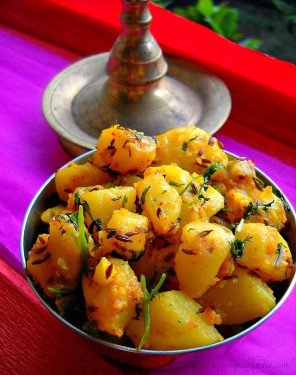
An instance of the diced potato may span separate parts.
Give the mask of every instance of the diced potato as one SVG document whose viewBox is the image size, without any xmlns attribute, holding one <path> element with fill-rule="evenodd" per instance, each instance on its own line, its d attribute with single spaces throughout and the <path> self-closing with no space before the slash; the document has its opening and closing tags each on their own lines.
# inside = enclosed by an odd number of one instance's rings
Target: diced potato
<svg viewBox="0 0 296 375">
<path fill-rule="evenodd" d="M 58 215 L 63 213 L 65 211 L 65 207 L 62 205 L 59 205 L 49 208 L 43 212 L 42 211 L 41 218 L 41 219 L 44 223 L 49 224 L 52 219 Z"/>
<path fill-rule="evenodd" d="M 201 296 L 212 285 L 219 280 L 216 277 L 221 265 L 230 253 L 230 244 L 234 238 L 232 232 L 228 229 L 219 225 L 211 223 L 205 223 L 200 221 L 196 221 L 188 224 L 184 227 L 181 239 L 181 244 L 177 253 L 175 261 L 176 265 L 176 272 L 180 285 L 180 289 L 185 292 L 191 297 L 196 298 Z"/>
<path fill-rule="evenodd" d="M 200 305 L 181 291 L 169 291 L 158 294 L 149 304 L 150 310 L 150 332 L 147 340 L 144 346 L 145 349 L 162 350 L 174 350 L 198 347 L 215 343 L 221 341 L 223 338 L 216 329 L 213 324 L 221 321 L 217 315 L 213 320 L 212 316 L 209 323 L 208 317 L 206 312 L 198 312 L 202 309 Z M 140 313 L 139 320 L 131 319 L 126 328 L 126 333 L 136 346 L 138 346 L 143 335 L 144 327 L 143 312 Z"/>
<path fill-rule="evenodd" d="M 114 267 L 112 263 L 108 261 L 108 259 L 104 257 L 102 257 L 99 262 L 95 268 L 95 272 L 93 276 L 93 281 L 103 286 L 108 284 L 113 281 L 114 278 L 117 272 Z"/>
<path fill-rule="evenodd" d="M 181 210 L 182 200 L 175 188 L 168 184 L 160 173 L 154 173 L 147 176 L 142 180 L 136 184 L 136 189 L 139 200 L 142 204 L 143 211 L 143 215 L 147 216 L 152 223 L 155 232 L 159 235 L 165 235 L 169 237 L 175 233 L 178 229 L 179 224 L 178 220 Z"/>
<path fill-rule="evenodd" d="M 147 176 L 153 173 L 158 173 L 162 174 L 167 182 L 178 191 L 178 193 L 182 195 L 182 206 L 180 216 L 181 219 L 180 224 L 179 237 L 181 236 L 182 230 L 185 225 L 192 221 L 199 219 L 206 221 L 208 221 L 211 216 L 217 213 L 220 209 L 224 207 L 224 198 L 217 190 L 210 186 L 205 190 L 201 188 L 204 182 L 204 178 L 195 174 L 191 174 L 178 166 L 174 163 L 170 165 L 164 165 L 157 167 L 150 167 L 146 169 L 144 176 Z M 199 199 L 198 195 L 202 196 Z"/>
<path fill-rule="evenodd" d="M 107 166 L 111 170 L 116 171 L 122 174 L 132 173 L 144 171 L 146 167 L 150 165 L 155 158 L 156 154 L 156 144 L 154 139 L 134 130 L 122 127 L 118 125 L 115 125 L 102 131 L 101 135 L 97 144 L 97 150 L 94 154 L 93 161 L 94 165 L 101 167 Z"/>
<path fill-rule="evenodd" d="M 138 281 L 134 273 L 126 261 L 109 257 L 109 261 L 113 266 L 116 272 L 112 281 L 105 285 L 100 284 L 95 282 L 91 275 L 84 276 L 82 280 L 82 286 L 87 308 L 87 315 L 89 320 L 97 322 L 98 329 L 116 336 L 121 337 L 128 322 L 135 313 L 135 307 L 140 301 L 143 295 L 141 285 Z"/>
<path fill-rule="evenodd" d="M 275 228 L 258 223 L 244 223 L 239 230 L 236 230 L 235 235 L 236 239 L 244 240 L 249 237 L 250 239 L 246 241 L 242 258 L 237 258 L 237 262 L 243 266 L 245 266 L 254 271 L 265 281 L 280 281 L 289 278 L 290 275 L 293 268 L 293 263 L 289 246 L 285 240 Z"/>
<path fill-rule="evenodd" d="M 53 297 L 54 295 L 48 291 L 48 286 L 52 286 L 51 282 L 54 276 L 55 272 L 55 267 L 51 255 L 47 249 L 48 245 L 49 234 L 43 234 L 38 236 L 37 240 L 32 249 L 28 255 L 27 265 L 26 269 L 28 273 L 33 279 L 34 283 L 40 285 L 44 291 L 49 297 Z"/>
<path fill-rule="evenodd" d="M 249 270 L 238 267 L 234 270 L 233 275 L 222 280 L 208 290 L 198 301 L 203 306 L 215 306 L 216 310 L 221 316 L 222 320 L 222 324 L 241 324 L 259 317 L 265 316 L 275 305 L 276 301 L 272 291 L 267 285 L 267 284 L 258 277 L 254 276 Z"/>
<path fill-rule="evenodd" d="M 203 173 L 205 168 L 202 165 L 204 160 L 212 162 L 216 162 L 220 161 L 225 167 L 227 165 L 228 161 L 227 155 L 223 152 L 217 140 L 208 133 L 201 129 L 191 126 L 173 129 L 157 136 L 157 149 L 156 158 L 154 164 L 159 165 L 164 165 L 174 163 L 191 173 L 195 172 L 199 173 Z"/>
<path fill-rule="evenodd" d="M 110 219 L 112 215 L 114 210 L 118 210 L 121 208 L 125 208 L 128 210 L 133 212 L 136 211 L 135 200 L 136 202 L 136 190 L 132 187 L 123 187 L 119 186 L 114 188 L 104 189 L 92 189 L 88 191 L 81 191 L 80 193 L 82 200 L 88 203 L 91 213 L 94 219 L 100 219 L 102 223 L 103 227 L 105 227 Z M 88 215 L 86 215 L 85 221 L 88 227 L 91 225 L 92 221 L 91 217 Z"/>
<path fill-rule="evenodd" d="M 78 279 L 77 281 L 82 265 L 82 261 L 81 250 L 78 231 L 77 231 L 72 223 L 66 223 L 61 220 L 52 220 L 50 223 L 50 234 L 48 242 L 48 250 L 51 254 L 56 273 L 64 279 L 71 285 L 71 289 L 75 289 Z"/>
<path fill-rule="evenodd" d="M 110 181 L 114 179 L 106 172 L 98 168 L 92 164 L 88 162 L 82 165 L 78 165 L 72 162 L 68 162 L 68 167 L 57 170 L 55 178 L 56 190 L 60 199 L 67 202 L 70 193 L 73 193 L 77 187 L 97 185 L 101 185 Z"/>
<path fill-rule="evenodd" d="M 113 255 L 115 253 L 125 260 L 133 261 L 139 259 L 144 254 L 146 242 L 149 232 L 149 223 L 147 217 L 141 215 L 136 213 L 133 213 L 125 209 L 122 209 L 114 211 L 112 216 L 107 225 L 106 230 L 99 232 L 99 242 L 104 247 L 104 251 Z"/>
</svg>

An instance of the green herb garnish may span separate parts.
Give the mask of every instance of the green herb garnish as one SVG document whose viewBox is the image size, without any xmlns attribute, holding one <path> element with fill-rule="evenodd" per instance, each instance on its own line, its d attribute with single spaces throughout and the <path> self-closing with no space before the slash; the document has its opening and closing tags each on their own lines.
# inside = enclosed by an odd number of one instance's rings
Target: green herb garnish
<svg viewBox="0 0 296 375">
<path fill-rule="evenodd" d="M 117 201 L 121 199 L 121 196 L 117 196 L 119 197 L 112 198 L 112 201 Z"/>
<path fill-rule="evenodd" d="M 92 221 L 91 225 L 89 227 L 89 232 L 91 232 L 92 234 L 94 226 L 96 227 L 98 231 L 99 231 L 103 230 L 103 226 L 101 221 L 100 218 L 95 219 L 92 215 L 90 209 L 88 202 L 82 200 L 82 199 L 79 193 L 75 193 L 75 202 L 77 206 L 82 205 L 85 212 L 88 214 Z"/>
<path fill-rule="evenodd" d="M 247 241 L 251 242 L 252 237 L 248 236 L 243 241 L 239 239 L 237 239 L 231 243 L 231 247 L 230 249 L 234 260 L 236 260 L 238 258 L 242 258 L 244 254 L 245 245 Z"/>
<path fill-rule="evenodd" d="M 190 182 L 189 182 L 179 194 L 181 197 L 191 185 L 192 184 L 193 184 L 199 176 L 196 176 L 192 178 Z"/>
<path fill-rule="evenodd" d="M 123 208 L 124 208 L 126 203 L 128 202 L 128 199 L 125 193 L 123 200 L 122 207 Z"/>
<path fill-rule="evenodd" d="M 256 214 L 260 215 L 259 208 L 259 207 L 263 207 L 262 209 L 266 212 L 271 208 L 273 203 L 274 203 L 274 200 L 266 204 L 264 204 L 256 200 L 254 202 L 250 202 L 247 207 L 244 207 L 246 211 L 245 212 L 243 216 L 244 219 L 249 219 L 251 215 L 256 215 Z"/>
<path fill-rule="evenodd" d="M 80 204 L 78 214 L 78 225 L 79 235 L 80 245 L 82 256 L 82 270 L 84 270 L 86 266 L 88 254 L 88 245 L 86 236 L 85 231 L 84 220 L 83 209 L 83 208 Z"/>
<path fill-rule="evenodd" d="M 206 185 L 209 181 L 211 177 L 216 171 L 216 169 L 223 169 L 224 167 L 221 163 L 220 161 L 210 164 L 212 165 L 206 169 L 204 173 L 204 182 Z"/>
<path fill-rule="evenodd" d="M 176 187 L 180 187 L 184 185 L 184 183 L 178 183 L 173 181 L 169 181 L 169 185 L 171 185 Z"/>
<path fill-rule="evenodd" d="M 194 136 L 196 137 L 190 138 L 188 142 L 184 142 L 182 146 L 182 150 L 185 152 L 187 152 L 188 146 L 189 143 L 197 139 L 198 137 L 199 136 Z"/>
<path fill-rule="evenodd" d="M 163 284 L 166 277 L 166 274 L 163 273 L 159 281 L 156 286 L 152 289 L 150 293 L 148 291 L 146 285 L 146 280 L 144 275 L 141 275 L 141 284 L 142 290 L 144 295 L 142 299 L 142 305 L 144 317 L 144 333 L 140 342 L 136 350 L 139 352 L 147 340 L 149 335 L 150 329 L 150 313 L 149 304 L 150 302 L 161 287 Z"/>
<path fill-rule="evenodd" d="M 59 289 L 57 289 L 52 287 L 48 287 L 48 289 L 50 292 L 62 295 L 65 295 L 73 293 L 73 291 L 64 289 L 65 290 Z"/>
<path fill-rule="evenodd" d="M 141 199 L 141 203 L 143 204 L 145 203 L 146 195 L 149 191 L 151 188 L 150 184 L 147 188 L 145 188 L 142 194 Z"/>
</svg>

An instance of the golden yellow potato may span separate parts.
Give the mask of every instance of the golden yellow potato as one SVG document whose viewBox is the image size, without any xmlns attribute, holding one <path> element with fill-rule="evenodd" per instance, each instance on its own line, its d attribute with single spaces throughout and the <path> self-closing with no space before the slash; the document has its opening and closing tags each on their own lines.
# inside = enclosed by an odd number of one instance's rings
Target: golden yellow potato
<svg viewBox="0 0 296 375">
<path fill-rule="evenodd" d="M 106 172 L 98 168 L 92 164 L 88 162 L 82 165 L 78 165 L 70 161 L 67 168 L 60 169 L 56 172 L 55 179 L 56 190 L 60 199 L 67 202 L 70 193 L 73 193 L 77 187 L 97 185 L 101 185 L 107 183 L 115 178 L 111 176 Z"/>
<path fill-rule="evenodd" d="M 116 336 L 121 337 L 128 322 L 135 313 L 135 307 L 140 301 L 143 295 L 141 286 L 128 263 L 120 259 L 108 258 L 109 262 L 111 263 L 111 267 L 107 268 L 106 272 L 111 274 L 113 266 L 116 272 L 112 281 L 105 285 L 95 282 L 91 274 L 83 277 L 82 282 L 83 293 L 85 298 L 87 310 L 87 316 L 90 321 L 96 321 L 98 329 Z"/>
<path fill-rule="evenodd" d="M 78 230 L 76 230 L 73 224 L 69 222 L 69 224 L 60 219 L 58 220 L 52 220 L 50 223 L 50 234 L 48 242 L 48 250 L 50 253 L 55 269 L 56 274 L 63 278 L 67 283 L 69 289 L 75 289 L 82 266 L 82 253 L 80 243 Z"/>
<path fill-rule="evenodd" d="M 221 321 L 217 315 L 210 317 L 201 307 L 198 303 L 181 291 L 170 291 L 157 294 L 149 304 L 150 310 L 150 333 L 146 342 L 143 348 L 157 350 L 174 350 L 198 347 L 208 345 L 222 340 L 223 338 L 213 325 Z M 143 312 L 137 319 L 131 319 L 128 324 L 125 331 L 127 335 L 137 347 L 140 343 L 144 330 Z"/>
<path fill-rule="evenodd" d="M 86 202 L 89 206 L 91 214 L 94 219 L 100 219 L 104 228 L 106 226 L 112 215 L 114 210 L 118 210 L 121 208 L 125 208 L 130 211 L 136 211 L 135 200 L 136 202 L 136 192 L 134 188 L 129 186 L 123 187 L 120 186 L 112 188 L 107 189 L 97 188 L 99 189 L 93 188 L 88 191 L 79 190 L 82 202 Z M 86 224 L 89 228 L 93 221 L 89 215 L 86 215 L 85 220 Z"/>
<path fill-rule="evenodd" d="M 227 165 L 228 161 L 227 155 L 222 151 L 220 143 L 208 133 L 201 129 L 191 126 L 173 129 L 157 136 L 157 147 L 156 158 L 154 164 L 159 165 L 164 165 L 174 163 L 191 173 L 195 172 L 199 173 L 203 173 L 206 167 L 208 167 L 212 162 L 216 162 L 220 161 L 225 167 Z"/>
<path fill-rule="evenodd" d="M 55 272 L 55 267 L 52 260 L 51 255 L 47 248 L 49 235 L 47 234 L 39 235 L 32 249 L 28 255 L 26 271 L 32 278 L 35 284 L 40 285 L 44 291 L 44 293 L 50 297 L 55 297 L 48 291 L 48 287 L 53 285 L 51 282 L 54 276 Z"/>
<path fill-rule="evenodd" d="M 156 143 L 154 139 L 134 130 L 122 127 L 118 125 L 115 125 L 102 131 L 101 135 L 97 144 L 97 150 L 94 154 L 93 161 L 94 165 L 98 167 L 105 167 L 113 171 L 116 171 L 122 174 L 132 173 L 144 171 L 146 167 L 150 165 L 155 158 L 156 154 Z"/>
<path fill-rule="evenodd" d="M 157 173 L 150 174 L 136 184 L 137 197 L 142 205 L 142 212 L 151 222 L 156 233 L 156 234 L 169 236 L 174 234 L 178 229 L 179 223 L 178 219 L 181 211 L 182 200 L 175 188 L 167 183 L 162 174 L 155 172 Z"/>
<path fill-rule="evenodd" d="M 216 310 L 221 316 L 222 320 L 222 324 L 241 324 L 259 317 L 265 316 L 275 305 L 276 301 L 272 291 L 267 285 L 267 284 L 258 277 L 253 275 L 249 270 L 237 267 L 231 276 L 226 277 L 208 290 L 198 301 L 203 306 L 215 306 Z"/>
<path fill-rule="evenodd" d="M 180 289 L 189 295 L 190 297 L 197 298 L 204 294 L 209 287 L 219 280 L 216 277 L 220 267 L 224 261 L 229 256 L 230 250 L 230 244 L 234 238 L 232 232 L 228 229 L 219 225 L 211 223 L 205 223 L 200 221 L 196 221 L 188 224 L 184 227 L 181 239 L 181 243 L 175 259 L 176 266 L 175 267 L 177 276 L 180 283 Z"/>
<path fill-rule="evenodd" d="M 290 250 L 288 244 L 275 228 L 259 223 L 244 223 L 240 228 L 236 230 L 235 235 L 236 239 L 246 242 L 245 244 L 242 258 L 237 258 L 237 262 L 243 266 L 245 266 L 254 271 L 265 281 L 280 281 L 289 278 L 290 275 L 293 268 L 293 263 Z"/>
<path fill-rule="evenodd" d="M 49 224 L 52 219 L 58 215 L 64 213 L 65 211 L 65 206 L 64 206 L 60 204 L 61 205 L 59 205 L 49 208 L 42 212 L 41 217 L 41 219 L 44 223 Z"/>
<path fill-rule="evenodd" d="M 206 188 L 203 188 L 204 180 L 203 176 L 200 176 L 196 174 L 191 174 L 178 166 L 178 165 L 174 163 L 170 165 L 164 165 L 156 167 L 148 167 L 144 173 L 145 177 L 153 173 L 159 173 L 163 175 L 168 184 L 175 188 L 181 196 L 182 200 L 182 204 L 180 216 L 180 226 L 178 238 L 180 238 L 183 227 L 190 222 L 199 219 L 206 221 L 224 207 L 224 198 L 217 190 L 210 186 Z"/>
<path fill-rule="evenodd" d="M 226 203 L 225 207 L 227 211 L 224 215 L 230 222 L 239 222 L 242 217 L 251 222 L 263 223 L 267 225 L 271 225 L 281 230 L 287 220 L 284 207 L 281 201 L 273 192 L 271 186 L 264 187 L 264 183 L 256 177 L 253 161 L 241 160 L 231 160 L 226 169 L 218 169 L 215 174 L 215 178 L 212 184 L 219 187 L 221 192 L 225 193 Z"/>
<path fill-rule="evenodd" d="M 113 211 L 113 214 L 107 225 L 106 230 L 99 232 L 99 243 L 104 247 L 104 251 L 113 255 L 115 254 L 126 260 L 132 261 L 140 258 L 144 254 L 146 242 L 149 232 L 149 226 L 148 219 L 140 214 L 134 213 L 122 208 L 122 209 Z"/>
</svg>

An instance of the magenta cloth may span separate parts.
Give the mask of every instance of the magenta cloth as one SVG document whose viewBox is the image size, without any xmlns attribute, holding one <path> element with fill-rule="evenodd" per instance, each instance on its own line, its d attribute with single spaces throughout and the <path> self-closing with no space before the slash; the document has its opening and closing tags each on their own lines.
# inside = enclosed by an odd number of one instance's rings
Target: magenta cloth
<svg viewBox="0 0 296 375">
<path fill-rule="evenodd" d="M 24 214 L 32 198 L 44 181 L 58 168 L 70 159 L 61 146 L 57 136 L 44 120 L 41 110 L 42 95 L 49 81 L 61 70 L 80 57 L 1 26 L 0 31 L 0 86 L 1 150 L 0 199 L 1 215 L 0 238 L 0 255 L 9 264 L 19 271 L 22 270 L 19 252 L 19 235 Z M 180 357 L 167 367 L 150 371 L 151 374 L 246 374 L 296 374 L 296 290 L 294 290 L 286 302 L 268 321 L 252 332 L 236 341 L 214 349 L 186 355 Z M 257 150 L 224 134 L 222 129 L 218 137 L 224 144 L 226 149 L 239 155 L 254 159 L 257 165 L 277 183 L 295 206 L 296 201 L 295 166 L 288 165 L 274 157 Z M 258 142 L 263 142 L 264 136 L 258 135 Z"/>
</svg>

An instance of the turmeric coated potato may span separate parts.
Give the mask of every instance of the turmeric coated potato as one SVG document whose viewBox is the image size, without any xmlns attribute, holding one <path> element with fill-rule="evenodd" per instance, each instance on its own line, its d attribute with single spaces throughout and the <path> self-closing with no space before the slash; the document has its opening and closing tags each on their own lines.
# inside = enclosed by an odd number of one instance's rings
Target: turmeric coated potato
<svg viewBox="0 0 296 375">
<path fill-rule="evenodd" d="M 192 173 L 194 172 L 203 173 L 208 163 L 215 162 L 220 162 L 226 166 L 228 162 L 227 156 L 221 148 L 223 145 L 208 133 L 201 129 L 193 126 L 188 126 L 186 127 L 173 129 L 157 136 L 157 147 L 156 158 L 154 164 L 159 165 L 163 165 L 175 163 L 180 167 Z"/>
<path fill-rule="evenodd" d="M 178 219 L 180 214 L 182 201 L 177 191 L 170 185 L 166 181 L 161 173 L 155 172 L 157 173 L 150 174 L 136 184 L 136 189 L 138 198 L 142 205 L 142 212 L 150 221 L 157 235 L 166 235 L 168 238 L 178 230 L 179 223 Z"/>
<path fill-rule="evenodd" d="M 198 301 L 203 307 L 209 307 L 214 306 L 218 314 L 220 314 L 222 319 L 222 324 L 228 325 L 233 324 L 241 324 L 259 317 L 262 317 L 269 313 L 271 309 L 275 306 L 275 298 L 272 291 L 265 282 L 248 270 L 237 267 L 231 276 L 226 277 L 208 290 Z"/>
<path fill-rule="evenodd" d="M 149 231 L 149 226 L 148 219 L 144 216 L 134 213 L 122 208 L 123 209 L 115 210 L 104 231 L 99 232 L 99 243 L 104 247 L 104 251 L 114 255 L 115 254 L 126 260 L 133 261 L 141 258 L 145 251 L 146 242 Z"/>
<path fill-rule="evenodd" d="M 72 162 L 69 162 L 66 168 L 59 169 L 56 173 L 55 180 L 56 190 L 60 199 L 67 202 L 70 193 L 73 193 L 77 187 L 89 186 L 96 185 L 101 185 L 106 183 L 114 179 L 114 177 L 110 176 L 107 172 L 98 168 L 92 164 L 88 162 L 82 165 L 78 165 Z"/>
<path fill-rule="evenodd" d="M 190 297 L 197 298 L 207 291 L 207 289 L 218 281 L 216 277 L 220 267 L 224 261 L 230 254 L 230 244 L 234 238 L 232 232 L 226 228 L 216 224 L 210 223 L 205 223 L 200 221 L 196 221 L 189 224 L 184 227 L 181 239 L 181 243 L 175 259 L 177 276 L 180 283 L 180 289 L 189 295 Z"/>
<path fill-rule="evenodd" d="M 237 262 L 243 266 L 245 266 L 257 273 L 261 278 L 267 282 L 272 281 L 280 281 L 288 278 L 293 270 L 293 263 L 289 246 L 285 240 L 275 228 L 258 223 L 244 223 L 241 228 L 237 228 L 235 234 L 236 239 L 244 241 L 244 249 L 241 257 L 237 258 Z"/>
<path fill-rule="evenodd" d="M 110 278 L 110 282 L 105 283 L 96 282 L 91 275 L 84 276 L 82 280 L 82 286 L 87 308 L 87 314 L 90 321 L 96 321 L 99 330 L 103 331 L 116 336 L 121 337 L 127 324 L 135 313 L 136 304 L 139 303 L 143 295 L 141 286 L 128 263 L 120 259 L 108 258 L 110 265 L 107 266 L 104 271 L 106 279 Z M 99 263 L 96 267 L 101 267 Z M 112 268 L 114 270 L 112 275 Z M 110 276 L 108 277 L 109 272 Z"/>
<path fill-rule="evenodd" d="M 221 341 L 223 338 L 213 325 L 221 322 L 220 317 L 211 311 L 204 311 L 198 303 L 181 291 L 168 291 L 161 293 L 155 297 L 149 305 L 150 309 L 150 333 L 144 347 L 145 349 L 164 350 L 173 350 L 191 348 L 212 344 Z M 144 331 L 143 314 L 142 311 L 138 317 L 134 316 L 135 319 L 130 320 L 126 328 L 126 333 L 136 346 L 138 346 Z"/>
<path fill-rule="evenodd" d="M 110 128 L 103 130 L 97 144 L 97 151 L 94 153 L 93 162 L 95 166 L 118 172 L 122 174 L 132 173 L 144 171 L 146 167 L 150 165 L 155 158 L 156 154 L 156 142 L 154 138 L 146 136 L 142 133 L 122 127 L 118 125 L 115 125 Z"/>
</svg>

